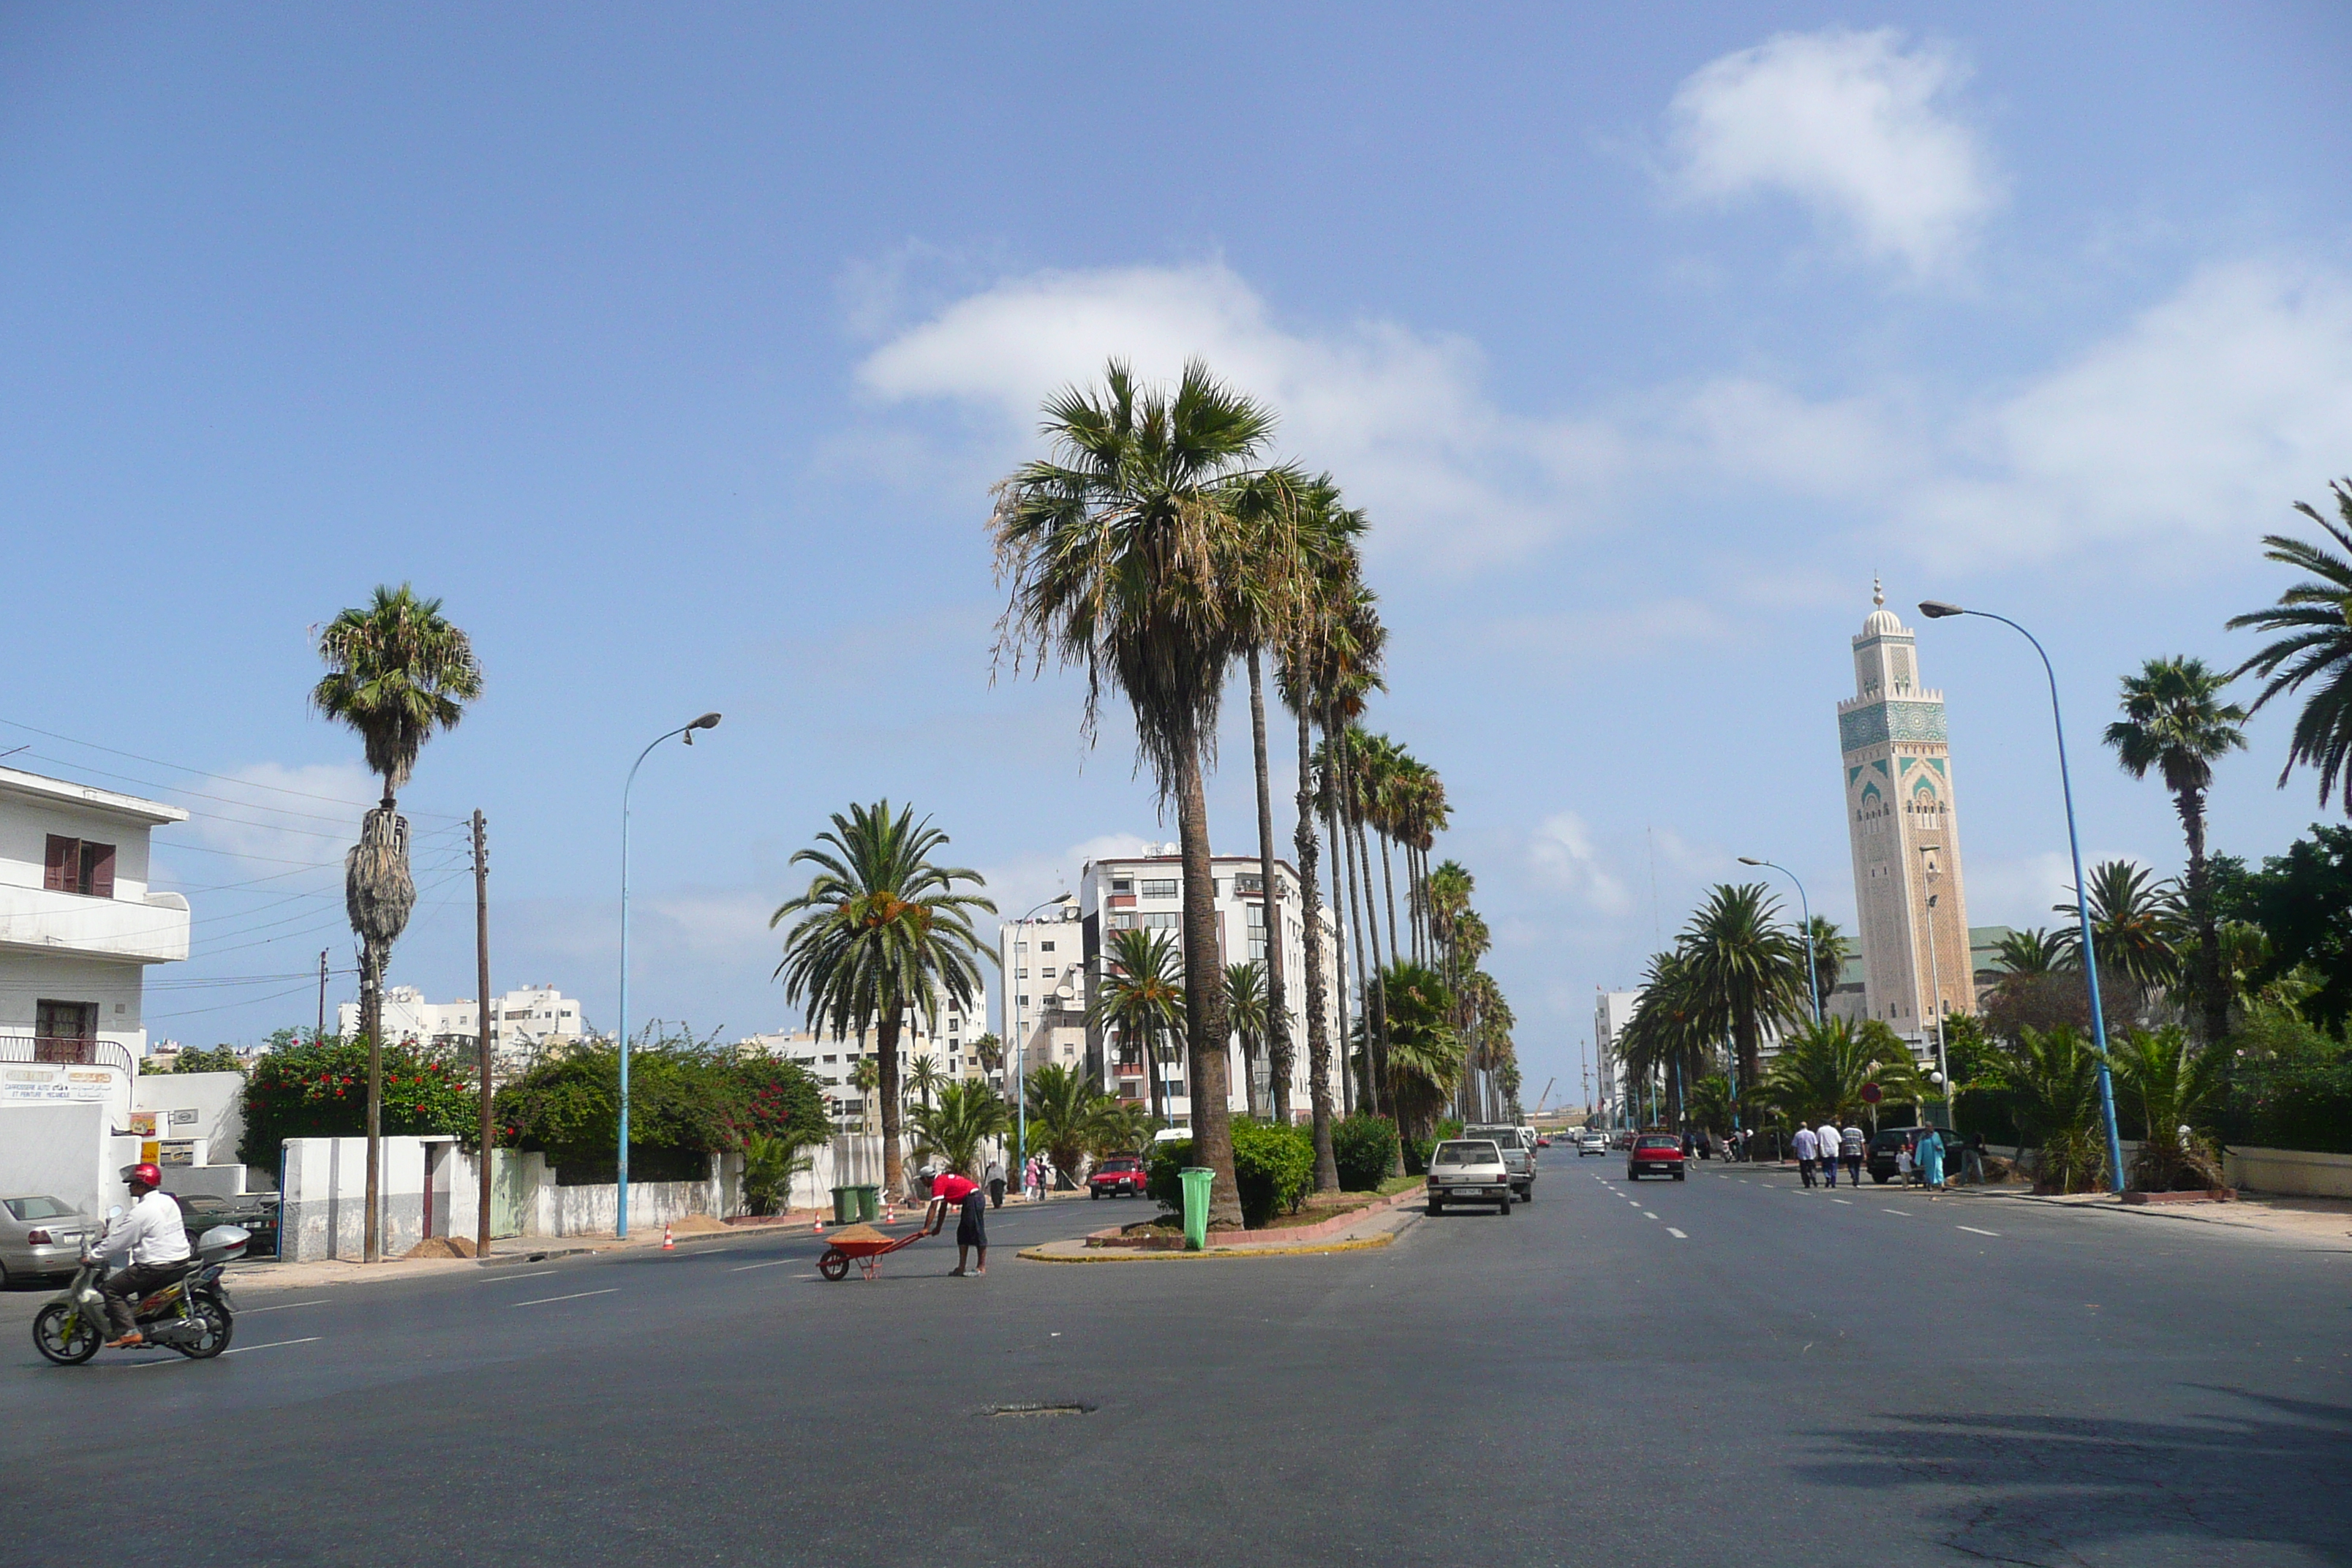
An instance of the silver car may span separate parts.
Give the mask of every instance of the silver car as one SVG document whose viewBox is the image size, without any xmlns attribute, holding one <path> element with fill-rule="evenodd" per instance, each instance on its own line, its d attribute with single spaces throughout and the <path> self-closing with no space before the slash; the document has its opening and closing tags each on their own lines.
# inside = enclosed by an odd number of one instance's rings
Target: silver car
<svg viewBox="0 0 2352 1568">
<path fill-rule="evenodd" d="M 1426 1180 L 1427 1213 L 1440 1215 L 1448 1203 L 1473 1202 L 1496 1205 L 1502 1215 L 1511 1213 L 1513 1178 L 1497 1142 L 1487 1139 L 1463 1139 L 1442 1142 L 1433 1153 Z"/>
<path fill-rule="evenodd" d="M 50 1276 L 74 1273 L 85 1238 L 98 1233 L 99 1222 L 45 1194 L 0 1195 L 0 1286 Z"/>
</svg>

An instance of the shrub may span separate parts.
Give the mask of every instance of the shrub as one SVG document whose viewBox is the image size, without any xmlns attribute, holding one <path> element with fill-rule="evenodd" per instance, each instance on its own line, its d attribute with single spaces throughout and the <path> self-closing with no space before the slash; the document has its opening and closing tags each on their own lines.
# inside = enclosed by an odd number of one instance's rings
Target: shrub
<svg viewBox="0 0 2352 1568">
<path fill-rule="evenodd" d="M 1336 1121 L 1331 1129 L 1334 1154 L 1343 1191 L 1376 1191 L 1396 1167 L 1400 1152 L 1395 1123 L 1384 1117 L 1360 1113 Z"/>
<path fill-rule="evenodd" d="M 290 1040 L 257 1058 L 243 1096 L 245 1128 L 237 1156 L 245 1163 L 273 1172 L 278 1165 L 283 1142 L 289 1138 L 364 1135 L 368 1084 L 367 1050 L 363 1041 L 329 1035 L 302 1045 Z M 450 1060 L 403 1044 L 382 1051 L 383 1099 L 380 1128 L 387 1135 L 454 1134 L 469 1149 L 478 1141 L 479 1104 L 471 1079 Z"/>
<path fill-rule="evenodd" d="M 1294 1212 L 1312 1187 L 1314 1159 L 1311 1133 L 1305 1129 L 1237 1119 L 1232 1123 L 1236 1178 L 1246 1227 L 1263 1228 L 1276 1213 Z M 1155 1144 L 1148 1157 L 1147 1194 L 1171 1214 L 1181 1214 L 1182 1205 L 1181 1171 L 1193 1163 L 1192 1140 Z"/>
<path fill-rule="evenodd" d="M 803 1069 L 780 1058 L 667 1043 L 632 1047 L 630 1098 L 632 1176 L 665 1163 L 665 1151 L 685 1157 L 740 1149 L 754 1136 L 781 1137 L 802 1144 L 821 1141 L 827 1131 L 818 1087 Z M 500 1142 L 543 1151 L 558 1167 L 607 1172 L 614 1162 L 618 1130 L 618 1054 L 616 1047 L 600 1041 L 539 1066 L 497 1092 L 495 1110 Z M 686 1166 L 700 1168 L 696 1160 L 667 1162 Z"/>
</svg>

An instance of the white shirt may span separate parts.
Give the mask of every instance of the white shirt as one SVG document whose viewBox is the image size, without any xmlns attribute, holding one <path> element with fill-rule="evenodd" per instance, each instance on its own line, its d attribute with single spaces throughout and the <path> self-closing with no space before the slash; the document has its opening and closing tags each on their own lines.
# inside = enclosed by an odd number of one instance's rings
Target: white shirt
<svg viewBox="0 0 2352 1568">
<path fill-rule="evenodd" d="M 92 1249 L 100 1256 L 110 1259 L 124 1257 L 131 1267 L 168 1265 L 189 1259 L 192 1250 L 178 1205 L 162 1190 L 152 1190 L 135 1203 Z"/>
<path fill-rule="evenodd" d="M 1817 1156 L 1819 1145 L 1817 1136 L 1811 1129 L 1801 1126 L 1793 1136 L 1792 1142 L 1797 1158 L 1801 1161 L 1811 1161 Z"/>
<path fill-rule="evenodd" d="M 1841 1148 L 1841 1139 L 1839 1131 L 1833 1123 L 1824 1123 L 1817 1131 L 1817 1143 L 1821 1155 L 1824 1158 L 1835 1159 L 1838 1155 Z"/>
</svg>

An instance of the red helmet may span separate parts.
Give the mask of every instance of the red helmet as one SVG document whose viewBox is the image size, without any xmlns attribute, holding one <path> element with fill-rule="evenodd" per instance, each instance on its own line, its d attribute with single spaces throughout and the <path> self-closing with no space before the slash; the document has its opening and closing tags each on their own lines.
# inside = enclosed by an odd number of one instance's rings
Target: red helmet
<svg viewBox="0 0 2352 1568">
<path fill-rule="evenodd" d="M 163 1184 L 163 1173 L 156 1164 L 150 1163 L 140 1163 L 131 1167 L 125 1173 L 125 1180 L 130 1184 L 152 1188 L 160 1188 Z"/>
</svg>

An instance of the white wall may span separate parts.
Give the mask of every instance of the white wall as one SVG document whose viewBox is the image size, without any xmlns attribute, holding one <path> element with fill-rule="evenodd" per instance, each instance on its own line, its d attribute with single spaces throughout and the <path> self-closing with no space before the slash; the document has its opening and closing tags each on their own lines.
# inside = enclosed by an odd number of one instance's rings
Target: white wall
<svg viewBox="0 0 2352 1568">
<path fill-rule="evenodd" d="M 284 1144 L 280 1258 L 294 1262 L 335 1258 L 358 1260 L 363 1254 L 366 1139 L 360 1137 L 292 1139 Z M 382 1255 L 397 1259 L 426 1236 L 472 1237 L 477 1232 L 478 1179 L 472 1160 L 447 1137 L 386 1136 L 381 1140 Z"/>
<path fill-rule="evenodd" d="M 102 1215 L 109 1205 L 121 1201 L 121 1185 L 106 1163 L 111 1149 L 108 1108 L 100 1102 L 54 1102 L 0 1104 L 0 1191 L 11 1195 L 35 1194 L 50 1195 L 85 1214 Z"/>
<path fill-rule="evenodd" d="M 193 1113 L 194 1121 L 178 1120 L 158 1114 L 158 1137 L 163 1139 L 198 1138 L 207 1142 L 209 1157 L 215 1164 L 234 1163 L 243 1131 L 242 1105 L 247 1079 L 239 1072 L 143 1074 L 133 1084 L 131 1104 L 133 1110 Z"/>
<path fill-rule="evenodd" d="M 122 1044 L 134 1058 L 144 1055 L 146 1039 L 142 1016 L 142 964 L 131 963 L 11 950 L 0 952 L 0 1031 L 30 1036 L 37 1024 L 38 1000 L 96 1003 L 98 1037 Z"/>
</svg>

